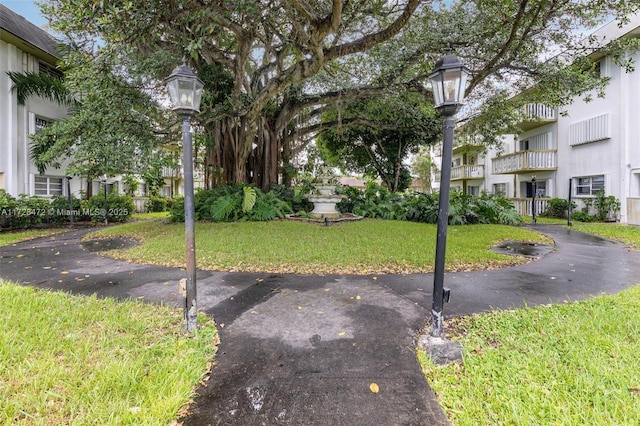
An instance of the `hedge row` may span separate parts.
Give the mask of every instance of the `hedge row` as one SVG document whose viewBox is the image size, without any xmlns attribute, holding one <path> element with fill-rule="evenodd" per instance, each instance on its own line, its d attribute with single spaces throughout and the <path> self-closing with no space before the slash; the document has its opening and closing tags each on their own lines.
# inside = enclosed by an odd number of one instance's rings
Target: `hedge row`
<svg viewBox="0 0 640 426">
<path fill-rule="evenodd" d="M 104 195 L 100 194 L 92 197 L 88 200 L 80 200 L 72 197 L 72 209 L 70 209 L 68 197 L 57 196 L 47 198 L 22 194 L 17 198 L 13 197 L 4 190 L 0 190 L 0 228 L 21 229 L 35 227 L 42 224 L 55 223 L 67 223 L 71 221 L 78 222 L 83 221 L 104 222 L 106 216 L 109 222 L 126 222 L 135 211 L 135 206 L 130 196 L 112 193 L 108 195 L 106 209 L 104 201 Z"/>
</svg>

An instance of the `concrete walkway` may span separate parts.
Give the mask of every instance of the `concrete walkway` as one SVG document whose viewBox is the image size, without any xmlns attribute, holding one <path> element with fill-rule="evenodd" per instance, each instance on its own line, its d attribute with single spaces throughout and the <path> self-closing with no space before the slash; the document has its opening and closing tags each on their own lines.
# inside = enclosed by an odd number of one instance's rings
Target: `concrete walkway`
<svg viewBox="0 0 640 426">
<path fill-rule="evenodd" d="M 443 425 L 448 422 L 427 382 L 422 375 L 415 357 L 415 338 L 430 316 L 432 276 L 428 274 L 363 276 L 337 275 L 316 276 L 198 271 L 198 307 L 212 315 L 218 324 L 222 341 L 211 376 L 183 421 L 187 425 Z M 556 240 L 556 251 L 526 265 L 501 270 L 445 274 L 445 285 L 451 288 L 451 303 L 445 305 L 445 315 L 449 316 L 522 306 L 583 299 L 602 292 L 615 293 L 640 281 L 640 254 L 622 245 L 555 226 L 538 225 L 534 228 Z M 0 277 L 39 287 L 66 290 L 74 293 L 139 299 L 180 305 L 176 284 L 185 273 L 177 269 L 131 264 L 97 256 L 92 252 L 127 243 L 122 241 L 80 243 L 80 237 L 91 230 L 77 230 L 60 235 L 0 248 Z M 370 383 L 378 383 L 380 391 L 375 395 L 369 388 Z"/>
</svg>

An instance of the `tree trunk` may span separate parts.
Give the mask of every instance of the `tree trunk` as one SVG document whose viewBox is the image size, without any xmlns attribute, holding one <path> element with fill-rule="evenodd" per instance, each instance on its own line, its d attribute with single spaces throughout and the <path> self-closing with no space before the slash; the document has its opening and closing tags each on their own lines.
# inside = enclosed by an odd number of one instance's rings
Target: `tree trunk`
<svg viewBox="0 0 640 426">
<path fill-rule="evenodd" d="M 87 183 L 85 196 L 87 200 L 90 199 L 93 195 L 93 190 L 92 192 L 93 186 L 92 178 L 91 176 L 87 176 Z"/>
<path fill-rule="evenodd" d="M 229 117 L 214 123 L 206 129 L 210 142 L 205 151 L 205 187 L 210 188 L 220 185 L 250 183 L 268 193 L 273 185 L 278 183 L 279 172 L 282 159 L 282 140 L 274 129 L 275 123 L 261 116 L 255 124 L 257 129 L 248 129 L 250 125 L 246 117 L 238 118 Z"/>
</svg>

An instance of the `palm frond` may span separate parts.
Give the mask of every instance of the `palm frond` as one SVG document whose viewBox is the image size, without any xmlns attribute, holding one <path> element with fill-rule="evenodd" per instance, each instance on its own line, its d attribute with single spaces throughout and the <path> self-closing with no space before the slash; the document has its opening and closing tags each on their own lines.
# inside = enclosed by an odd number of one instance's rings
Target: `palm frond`
<svg viewBox="0 0 640 426">
<path fill-rule="evenodd" d="M 39 73 L 31 73 L 7 72 L 8 76 L 13 81 L 12 92 L 16 92 L 18 104 L 24 105 L 29 97 L 34 96 L 38 96 L 47 99 L 64 106 L 74 107 L 79 104 L 68 91 L 65 86 L 62 80 L 47 74 Z"/>
</svg>

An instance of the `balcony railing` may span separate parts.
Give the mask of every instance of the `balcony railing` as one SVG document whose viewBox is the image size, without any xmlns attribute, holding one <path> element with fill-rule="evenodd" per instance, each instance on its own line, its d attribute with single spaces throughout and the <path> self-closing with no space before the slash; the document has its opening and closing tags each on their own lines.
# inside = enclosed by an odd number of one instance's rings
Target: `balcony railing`
<svg viewBox="0 0 640 426">
<path fill-rule="evenodd" d="M 536 150 L 534 151 L 522 151 L 498 157 L 492 159 L 492 174 L 501 174 L 522 173 L 534 171 L 557 170 L 557 155 L 556 150 Z"/>
<path fill-rule="evenodd" d="M 463 165 L 461 166 L 456 166 L 451 169 L 451 180 L 480 179 L 484 177 L 484 165 Z"/>
<path fill-rule="evenodd" d="M 557 120 L 557 109 L 554 107 L 550 107 L 546 105 L 537 103 L 531 103 L 533 104 L 528 104 L 523 107 L 524 118 L 522 123 L 520 123 L 520 126 L 524 132 Z"/>
<path fill-rule="evenodd" d="M 514 204 L 516 211 L 521 215 L 527 217 L 532 217 L 532 198 L 513 198 L 509 200 L 511 200 Z M 535 202 L 536 212 L 536 216 L 537 216 L 545 212 L 547 208 L 547 204 L 550 198 L 536 198 Z"/>
<path fill-rule="evenodd" d="M 528 104 L 524 106 L 524 110 L 525 114 L 527 120 L 557 120 L 556 108 L 547 106 L 543 104 L 536 103 L 534 104 Z"/>
<path fill-rule="evenodd" d="M 177 168 L 168 167 L 164 166 L 166 167 L 162 167 L 162 176 L 165 178 L 176 178 L 180 177 L 180 170 Z"/>
</svg>

